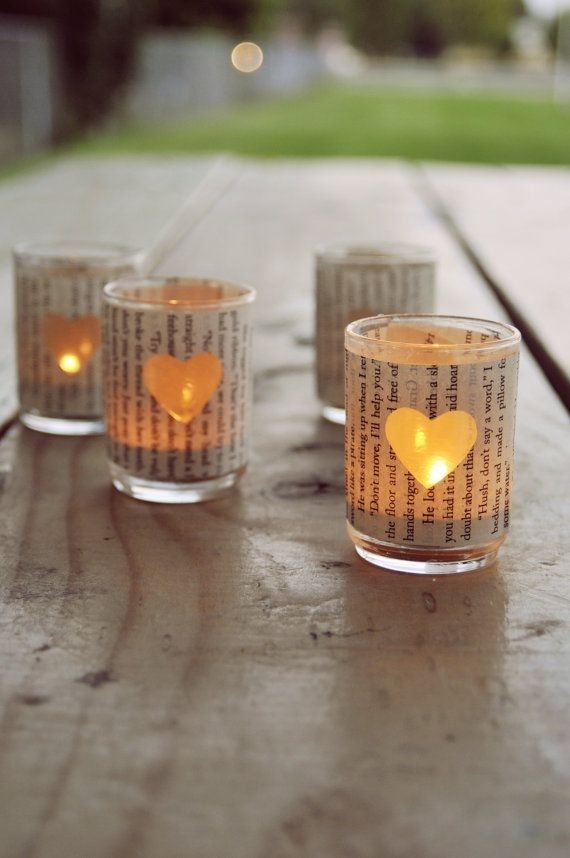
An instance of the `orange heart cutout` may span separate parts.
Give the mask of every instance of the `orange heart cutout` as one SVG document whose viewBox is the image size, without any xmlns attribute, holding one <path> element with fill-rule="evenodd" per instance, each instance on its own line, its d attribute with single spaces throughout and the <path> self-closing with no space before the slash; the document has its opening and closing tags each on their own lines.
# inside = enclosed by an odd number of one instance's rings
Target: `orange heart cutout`
<svg viewBox="0 0 570 858">
<path fill-rule="evenodd" d="M 98 349 L 101 343 L 101 327 L 99 317 L 95 315 L 87 315 L 72 319 L 59 314 L 47 314 L 42 320 L 42 330 L 43 342 L 61 370 L 68 375 L 74 375 L 78 373 Z"/>
<path fill-rule="evenodd" d="M 391 413 L 387 419 L 385 427 L 386 436 L 398 459 L 421 484 L 428 489 L 442 480 L 457 467 L 474 445 L 477 437 L 477 427 L 475 419 L 468 412 L 456 411 L 444 413 L 431 420 L 415 409 L 403 407 Z"/>
<path fill-rule="evenodd" d="M 170 355 L 155 355 L 148 359 L 143 369 L 143 380 L 146 387 L 159 404 L 176 420 L 187 424 L 199 414 L 220 384 L 223 373 L 223 365 L 219 357 L 203 351 L 184 362 Z"/>
</svg>

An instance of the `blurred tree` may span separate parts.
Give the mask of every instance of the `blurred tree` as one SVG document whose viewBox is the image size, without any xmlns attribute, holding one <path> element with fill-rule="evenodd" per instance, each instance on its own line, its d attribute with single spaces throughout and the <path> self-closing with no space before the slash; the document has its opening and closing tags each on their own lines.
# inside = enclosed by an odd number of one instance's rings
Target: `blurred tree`
<svg viewBox="0 0 570 858">
<path fill-rule="evenodd" d="M 284 11 L 293 17 L 300 25 L 306 34 L 313 35 L 330 23 L 341 23 L 346 15 L 346 8 L 350 0 L 286 0 L 280 4 Z"/>
<path fill-rule="evenodd" d="M 254 26 L 260 5 L 260 0 L 152 0 L 153 9 L 151 15 L 152 23 L 162 26 L 187 28 L 196 27 L 212 27 L 225 29 L 238 33 L 246 32 Z"/>
<path fill-rule="evenodd" d="M 354 45 L 372 54 L 399 53 L 414 53 L 425 56 L 437 56 L 448 45 L 458 43 L 486 46 L 497 52 L 504 51 L 509 42 L 510 26 L 513 19 L 521 10 L 521 0 L 351 0 L 347 7 L 347 23 Z"/>
<path fill-rule="evenodd" d="M 447 45 L 449 36 L 445 23 L 440 14 L 437 3 L 426 3 L 421 0 L 417 0 L 410 8 L 411 14 L 409 37 L 409 42 L 414 54 L 420 57 L 435 57 L 441 54 Z"/>
<path fill-rule="evenodd" d="M 523 10 L 521 0 L 431 0 L 437 8 L 438 14 L 442 16 L 448 42 L 485 46 L 498 53 L 502 53 L 510 46 L 510 31 L 512 22 Z"/>
<path fill-rule="evenodd" d="M 59 0 L 58 32 L 61 45 L 66 102 L 69 106 L 62 130 L 63 136 L 69 136 L 80 129 L 99 124 L 112 110 L 119 101 L 133 69 L 139 36 L 148 19 L 151 8 L 151 0 L 86 0 L 78 4 L 77 0 Z"/>
<path fill-rule="evenodd" d="M 136 47 L 141 30 L 148 20 L 155 0 L 60 0 L 0 0 L 0 13 L 16 14 L 20 16 L 30 16 L 51 22 L 57 39 L 64 110 L 59 118 L 57 136 L 62 140 L 74 136 L 78 131 L 99 124 L 110 112 L 117 102 L 129 78 L 134 62 Z"/>
<path fill-rule="evenodd" d="M 52 22 L 57 36 L 64 100 L 59 136 L 64 139 L 101 122 L 119 101 L 133 68 L 138 41 L 144 28 L 149 25 L 186 28 L 215 27 L 246 35 L 260 28 L 271 30 L 279 20 L 290 16 L 310 35 L 332 21 L 344 25 L 352 44 L 370 54 L 414 54 L 422 56 L 437 56 L 451 43 L 484 44 L 499 52 L 508 46 L 510 22 L 521 7 L 522 0 L 0 0 L 0 12 L 40 18 Z"/>
<path fill-rule="evenodd" d="M 349 35 L 354 45 L 369 54 L 404 53 L 409 51 L 412 20 L 412 8 L 414 0 L 388 0 L 352 0 L 347 9 L 347 16 L 346 20 Z"/>
<path fill-rule="evenodd" d="M 272 6 L 274 0 L 167 0 L 0 0 L 0 13 L 31 17 L 49 22 L 53 26 L 57 42 L 63 100 L 63 108 L 58 120 L 57 136 L 61 141 L 74 136 L 80 131 L 98 125 L 108 116 L 119 101 L 133 69 L 138 41 L 145 27 L 152 25 L 187 28 L 205 26 L 217 27 L 245 33 L 254 25 L 260 8 Z"/>
<path fill-rule="evenodd" d="M 562 11 L 552 19 L 547 32 L 548 42 L 554 53 L 560 51 L 562 55 L 565 59 L 570 60 L 570 9 Z"/>
</svg>

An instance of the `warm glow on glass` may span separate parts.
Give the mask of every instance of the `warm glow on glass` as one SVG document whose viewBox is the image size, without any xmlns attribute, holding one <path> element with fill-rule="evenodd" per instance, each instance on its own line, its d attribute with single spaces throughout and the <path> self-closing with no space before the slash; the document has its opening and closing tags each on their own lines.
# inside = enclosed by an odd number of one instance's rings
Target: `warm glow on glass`
<svg viewBox="0 0 570 858">
<path fill-rule="evenodd" d="M 68 374 L 75 374 L 79 372 L 81 368 L 81 363 L 77 355 L 70 353 L 64 353 L 58 360 L 58 364 L 61 370 Z"/>
<path fill-rule="evenodd" d="M 235 69 L 244 73 L 251 73 L 257 71 L 261 66 L 263 62 L 263 53 L 260 47 L 256 44 L 252 42 L 243 42 L 236 45 L 233 49 L 231 55 L 231 62 Z"/>
</svg>

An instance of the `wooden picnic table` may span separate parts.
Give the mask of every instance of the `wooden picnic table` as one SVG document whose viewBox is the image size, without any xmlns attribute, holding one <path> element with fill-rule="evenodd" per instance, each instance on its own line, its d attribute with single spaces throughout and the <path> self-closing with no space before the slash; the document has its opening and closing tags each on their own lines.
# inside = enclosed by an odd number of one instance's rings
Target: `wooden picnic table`
<svg viewBox="0 0 570 858">
<path fill-rule="evenodd" d="M 312 250 L 318 243 L 344 239 L 413 241 L 434 247 L 439 258 L 439 311 L 506 320 L 505 295 L 533 334 L 534 355 L 548 354 L 563 375 L 568 370 L 567 335 L 560 336 L 560 318 L 568 309 L 569 244 L 548 208 L 553 174 L 532 170 L 534 217 L 515 206 L 521 227 L 520 243 L 510 221 L 490 208 L 485 222 L 478 186 L 498 198 L 512 179 L 507 169 L 421 167 L 378 161 L 253 162 L 147 158 L 65 162 L 0 187 L 2 287 L 1 410 L 6 430 L 0 444 L 1 526 L 0 855 L 4 858 L 420 858 L 566 858 L 570 852 L 570 552 L 569 429 L 560 376 L 546 375 L 533 355 L 523 348 L 519 389 L 516 480 L 512 529 L 495 568 L 450 580 L 398 575 L 371 567 L 356 556 L 344 529 L 342 430 L 321 420 L 314 390 L 312 336 Z M 14 408 L 12 319 L 8 251 L 15 240 L 93 236 L 153 245 L 161 273 L 212 275 L 248 283 L 260 291 L 256 310 L 254 434 L 250 470 L 238 493 L 201 505 L 164 507 L 133 501 L 110 488 L 102 439 L 43 436 L 10 423 Z M 537 243 L 554 248 L 539 285 L 535 279 Z M 570 204 L 558 191 L 557 211 Z"/>
</svg>

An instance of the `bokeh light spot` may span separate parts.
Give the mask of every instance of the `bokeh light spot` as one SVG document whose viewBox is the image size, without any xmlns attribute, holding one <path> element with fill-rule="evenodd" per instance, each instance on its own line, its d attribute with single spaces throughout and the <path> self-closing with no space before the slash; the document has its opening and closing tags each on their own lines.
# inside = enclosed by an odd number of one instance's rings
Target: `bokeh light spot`
<svg viewBox="0 0 570 858">
<path fill-rule="evenodd" d="M 257 71 L 261 66 L 263 62 L 263 53 L 260 47 L 256 44 L 252 42 L 243 42 L 236 45 L 233 49 L 231 55 L 231 62 L 235 69 L 244 73 L 251 73 Z"/>
</svg>

